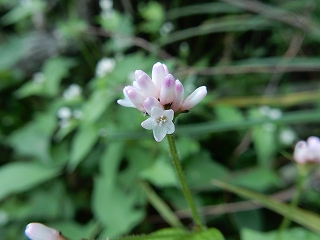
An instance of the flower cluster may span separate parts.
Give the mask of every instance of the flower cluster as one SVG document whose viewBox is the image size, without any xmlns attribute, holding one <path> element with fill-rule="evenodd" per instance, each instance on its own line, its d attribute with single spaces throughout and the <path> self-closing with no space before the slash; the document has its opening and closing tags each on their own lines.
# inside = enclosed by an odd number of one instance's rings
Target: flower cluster
<svg viewBox="0 0 320 240">
<path fill-rule="evenodd" d="M 175 127 L 173 123 L 174 116 L 181 112 L 185 112 L 191 109 L 205 97 L 207 93 L 206 87 L 204 86 L 198 88 L 185 99 L 184 98 L 184 88 L 181 82 L 175 79 L 173 75 L 170 74 L 166 65 L 158 62 L 153 66 L 151 79 L 145 72 L 139 70 L 135 71 L 135 79 L 132 86 L 126 86 L 123 90 L 125 98 L 117 101 L 121 106 L 137 108 L 140 111 L 149 115 L 151 117 L 143 122 L 142 122 L 141 126 L 148 130 L 153 130 L 153 134 L 156 141 L 159 142 L 164 138 L 166 134 L 171 134 L 175 131 Z"/>
<path fill-rule="evenodd" d="M 312 136 L 307 139 L 307 141 L 299 141 L 296 145 L 294 150 L 294 154 L 293 156 L 295 161 L 300 164 L 313 163 L 320 163 L 320 140 L 318 137 Z"/>
</svg>

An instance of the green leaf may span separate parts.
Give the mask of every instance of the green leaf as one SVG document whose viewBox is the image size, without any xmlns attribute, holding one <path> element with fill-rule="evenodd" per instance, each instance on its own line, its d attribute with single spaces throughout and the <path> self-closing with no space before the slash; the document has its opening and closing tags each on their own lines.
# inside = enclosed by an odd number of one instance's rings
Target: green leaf
<svg viewBox="0 0 320 240">
<path fill-rule="evenodd" d="M 144 179 L 149 181 L 153 184 L 159 187 L 175 187 L 179 186 L 179 182 L 178 181 L 172 165 L 168 160 L 166 157 L 160 157 L 155 161 L 153 165 L 146 169 L 141 172 L 140 176 Z"/>
<path fill-rule="evenodd" d="M 11 67 L 15 64 L 25 56 L 26 56 L 28 52 L 28 48 L 26 47 L 26 43 L 28 38 L 25 36 L 21 36 L 17 37 L 8 37 L 7 42 L 0 45 L 0 69 L 6 69 Z"/>
<path fill-rule="evenodd" d="M 243 115 L 240 110 L 235 107 L 227 105 L 217 105 L 215 108 L 215 112 L 219 121 L 230 122 L 240 121 L 244 119 Z"/>
<path fill-rule="evenodd" d="M 84 116 L 83 120 L 83 124 L 91 124 L 95 122 L 103 113 L 106 109 L 114 100 L 113 96 L 111 93 L 104 90 L 97 90 L 91 95 L 89 99 L 85 104 L 83 108 L 83 116 Z"/>
<path fill-rule="evenodd" d="M 55 222 L 51 224 L 49 224 L 47 225 L 55 229 L 62 232 L 61 233 L 65 236 L 69 238 L 67 239 L 83 239 L 86 237 L 90 238 L 89 237 L 90 233 L 94 227 L 94 223 L 92 222 L 90 222 L 84 225 L 85 224 L 79 224 L 75 222 L 71 221 L 64 221 L 60 222 Z"/>
<path fill-rule="evenodd" d="M 263 240 L 273 240 L 277 239 L 282 240 L 317 240 L 319 239 L 319 235 L 302 228 L 291 228 L 293 229 L 288 229 L 280 234 L 278 231 L 273 231 L 265 233 L 266 232 L 260 232 L 249 229 L 242 229 L 241 234 L 241 240 L 258 240 L 256 239 Z"/>
<path fill-rule="evenodd" d="M 203 231 L 193 232 L 187 232 L 183 230 L 175 228 L 165 228 L 167 229 L 162 229 L 155 232 L 151 234 L 143 236 L 130 236 L 122 238 L 119 238 L 119 240 L 183 240 L 224 240 L 224 238 L 220 231 L 214 228 L 210 228 L 210 229 Z"/>
<path fill-rule="evenodd" d="M 153 1 L 149 1 L 147 5 L 140 7 L 140 13 L 145 20 L 146 21 L 142 23 L 140 27 L 142 31 L 149 33 L 158 33 L 162 25 L 165 18 L 165 13 L 163 8 L 161 4 L 157 2 Z"/>
<path fill-rule="evenodd" d="M 277 174 L 272 170 L 268 168 L 256 168 L 251 170 L 250 170 L 240 174 L 239 175 L 235 174 L 235 175 L 232 179 L 232 183 L 236 184 L 237 185 L 249 188 L 259 191 L 263 191 L 269 188 L 274 186 L 278 186 L 281 181 L 281 180 Z M 217 179 L 220 180 L 222 179 Z"/>
<path fill-rule="evenodd" d="M 70 160 L 68 166 L 69 170 L 74 170 L 80 163 L 89 152 L 92 148 L 96 142 L 99 136 L 97 129 L 92 125 L 84 125 L 79 128 L 72 141 L 71 151 L 70 156 Z"/>
<path fill-rule="evenodd" d="M 286 204 L 282 203 L 267 196 L 244 188 L 235 186 L 228 183 L 217 180 L 212 181 L 212 183 L 217 186 L 246 198 L 251 199 L 265 207 L 270 209 L 282 215 L 287 218 L 292 220 L 313 231 L 318 234 L 320 234 L 320 216 L 314 213 L 301 209 L 297 207 L 293 208 Z"/>
<path fill-rule="evenodd" d="M 101 159 L 101 168 L 100 166 L 101 175 L 95 178 L 93 193 L 93 209 L 95 217 L 99 219 L 105 228 L 105 229 L 101 236 L 118 236 L 119 234 L 123 234 L 127 232 L 143 219 L 145 213 L 143 208 L 139 208 L 136 206 L 140 206 L 141 192 L 138 185 L 131 185 L 131 188 L 127 189 L 123 188 L 117 184 L 118 172 L 118 168 L 123 155 L 125 145 L 121 142 L 116 142 L 108 145 L 108 147 Z"/>
<path fill-rule="evenodd" d="M 27 124 L 21 128 L 12 133 L 9 137 L 9 143 L 20 155 L 36 157 L 42 161 L 47 162 L 51 160 L 50 151 L 51 140 L 51 136 L 55 128 L 56 124 L 56 117 L 51 114 L 38 114 L 33 121 Z"/>
<path fill-rule="evenodd" d="M 276 125 L 275 125 L 271 123 L 266 123 L 266 124 L 254 127 L 252 132 L 253 138 L 254 147 L 255 147 L 257 154 L 259 165 L 265 167 L 271 167 L 273 162 L 272 159 L 276 151 L 277 144 L 276 139 Z"/>
<path fill-rule="evenodd" d="M 224 238 L 220 231 L 219 230 L 214 228 L 207 229 L 209 230 L 194 233 L 190 236 L 184 239 L 195 240 L 224 240 Z"/>
<path fill-rule="evenodd" d="M 22 192 L 29 190 L 29 189 L 46 181 L 57 176 L 60 172 L 60 168 L 45 167 L 37 163 L 33 162 L 17 162 L 13 163 L 9 163 L 5 165 L 0 168 L 0 182 L 4 184 L 2 184 L 0 190 L 0 201 L 11 194 Z"/>
<path fill-rule="evenodd" d="M 185 167 L 185 174 L 187 179 L 191 186 L 196 187 L 194 186 L 205 187 L 211 187 L 209 186 L 213 184 L 210 184 L 211 180 L 216 179 L 222 180 L 223 179 L 228 175 L 228 171 L 225 167 L 218 163 L 212 160 L 209 153 L 205 152 L 202 152 L 194 157 L 193 157 L 192 161 L 187 163 Z"/>
</svg>

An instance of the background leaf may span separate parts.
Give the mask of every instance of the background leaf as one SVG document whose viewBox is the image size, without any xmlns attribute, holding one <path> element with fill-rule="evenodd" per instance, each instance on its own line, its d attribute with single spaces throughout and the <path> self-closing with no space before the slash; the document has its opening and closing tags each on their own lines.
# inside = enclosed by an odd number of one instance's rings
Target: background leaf
<svg viewBox="0 0 320 240">
<path fill-rule="evenodd" d="M 37 185 L 38 185 L 55 177 L 60 173 L 60 168 L 47 168 L 38 164 L 34 162 L 25 163 L 21 162 L 17 162 L 15 163 L 9 163 L 4 166 L 0 170 L 0 182 L 4 183 L 0 190 L 0 199 L 2 200 L 7 197 L 11 194 L 15 193 L 24 192 Z"/>
</svg>

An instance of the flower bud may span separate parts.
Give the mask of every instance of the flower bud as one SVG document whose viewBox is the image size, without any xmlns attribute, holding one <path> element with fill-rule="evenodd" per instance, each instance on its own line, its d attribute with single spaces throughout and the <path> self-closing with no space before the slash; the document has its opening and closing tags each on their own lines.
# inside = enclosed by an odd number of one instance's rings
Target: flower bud
<svg viewBox="0 0 320 240">
<path fill-rule="evenodd" d="M 179 80 L 176 80 L 175 83 L 175 98 L 171 106 L 171 109 L 176 112 L 177 111 L 178 111 L 181 106 L 182 103 L 184 98 L 184 88 L 182 84 Z"/>
<path fill-rule="evenodd" d="M 149 98 L 145 98 L 147 99 L 145 100 L 143 105 L 146 111 L 150 116 L 151 114 L 152 108 L 156 107 L 162 109 L 163 109 L 163 107 L 157 99 L 153 97 L 147 97 Z"/>
<path fill-rule="evenodd" d="M 144 73 L 140 75 L 137 80 L 136 80 L 139 87 L 142 93 L 146 96 L 153 96 L 157 98 L 159 97 L 159 89 L 150 78 L 147 74 Z"/>
<path fill-rule="evenodd" d="M 164 79 L 161 85 L 160 94 L 160 103 L 164 105 L 173 102 L 175 98 L 175 81 L 174 77 L 170 74 L 168 74 Z"/>
<path fill-rule="evenodd" d="M 162 84 L 162 82 L 166 76 L 167 74 L 165 69 L 162 64 L 158 62 L 159 63 L 154 64 L 152 71 L 152 80 L 158 88 L 160 88 Z"/>
<path fill-rule="evenodd" d="M 182 104 L 179 110 L 182 111 L 189 110 L 195 106 L 197 104 L 206 96 L 207 92 L 207 90 L 205 86 L 202 86 L 198 88 L 185 99 Z"/>
<path fill-rule="evenodd" d="M 125 87 L 125 91 L 128 97 L 136 108 L 140 111 L 145 112 L 145 110 L 143 106 L 143 103 L 145 99 L 144 95 L 138 90 L 135 88 L 131 86 L 127 86 L 129 87 Z"/>
<path fill-rule="evenodd" d="M 30 223 L 26 226 L 25 233 L 25 234 L 29 239 L 34 240 L 62 240 L 66 239 L 60 234 L 60 232 L 55 229 L 48 227 L 40 223 Z"/>
</svg>

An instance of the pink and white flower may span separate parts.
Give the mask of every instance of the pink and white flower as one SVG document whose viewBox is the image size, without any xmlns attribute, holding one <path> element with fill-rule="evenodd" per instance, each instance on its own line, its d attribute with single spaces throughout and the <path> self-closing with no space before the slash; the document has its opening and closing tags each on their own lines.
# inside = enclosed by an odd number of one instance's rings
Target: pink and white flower
<svg viewBox="0 0 320 240">
<path fill-rule="evenodd" d="M 299 141 L 296 145 L 295 147 L 293 156 L 295 161 L 300 164 L 313 163 L 320 163 L 320 140 L 318 137 L 312 136 L 307 139 L 307 141 Z"/>
<path fill-rule="evenodd" d="M 142 127 L 149 130 L 153 130 L 155 141 L 160 141 L 164 138 L 166 134 L 172 134 L 175 129 L 173 122 L 175 116 L 182 112 L 188 111 L 201 101 L 207 95 L 207 90 L 205 86 L 199 87 L 184 100 L 184 88 L 181 82 L 175 79 L 173 75 L 169 73 L 168 69 L 166 65 L 158 62 L 153 66 L 151 78 L 141 70 L 135 70 L 135 80 L 131 86 L 126 86 L 123 91 L 124 95 L 124 99 L 120 99 L 116 102 L 121 105 L 127 107 L 133 107 L 144 113 L 148 114 L 151 117 L 142 123 Z"/>
</svg>

